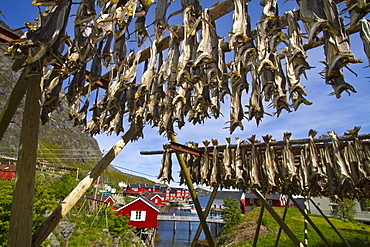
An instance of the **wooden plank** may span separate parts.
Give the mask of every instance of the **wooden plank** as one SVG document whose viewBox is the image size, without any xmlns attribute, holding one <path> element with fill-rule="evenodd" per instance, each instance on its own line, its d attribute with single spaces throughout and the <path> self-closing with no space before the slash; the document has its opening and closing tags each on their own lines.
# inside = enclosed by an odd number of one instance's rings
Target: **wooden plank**
<svg viewBox="0 0 370 247">
<path fill-rule="evenodd" d="M 3 109 L 0 115 L 0 140 L 1 140 L 6 131 L 7 128 L 16 111 L 26 92 L 27 88 L 27 82 L 25 78 L 25 68 L 21 74 L 18 79 L 6 103 L 5 104 Z"/>
<path fill-rule="evenodd" d="M 255 190 L 253 190 L 253 192 L 271 215 L 284 231 L 292 241 L 293 242 L 295 246 L 299 246 L 299 247 L 303 246 L 303 245 L 295 235 L 285 223 L 279 216 L 275 211 L 268 203 L 259 191 Z"/>
<path fill-rule="evenodd" d="M 329 219 L 323 212 L 320 208 L 312 199 L 311 197 L 310 200 L 312 204 L 313 204 L 320 213 L 325 219 L 328 223 L 333 229 L 346 245 L 347 247 L 351 247 L 351 246 L 346 240 L 343 236 L 333 224 Z"/>
<path fill-rule="evenodd" d="M 218 187 L 219 187 L 218 185 L 214 185 L 213 188 L 213 190 L 209 199 L 206 207 L 204 212 L 204 216 L 205 220 L 207 218 L 213 202 L 217 193 Z M 191 247 L 195 247 L 197 244 L 197 242 L 201 233 L 202 229 L 202 224 L 199 224 L 197 230 L 195 234 L 192 242 Z"/>
<path fill-rule="evenodd" d="M 130 129 L 125 133 L 122 137 L 109 151 L 95 166 L 86 176 L 61 203 L 58 207 L 45 221 L 37 230 L 32 237 L 32 246 L 40 246 L 41 244 L 48 236 L 54 229 L 63 218 L 77 202 L 89 188 L 92 184 L 102 173 L 106 168 L 130 141 L 138 134 L 139 128 L 137 125 L 131 125 Z"/>
<path fill-rule="evenodd" d="M 304 211 L 304 210 L 291 195 L 289 195 L 290 199 L 294 204 L 296 208 L 298 208 L 301 213 L 312 227 L 317 233 L 321 238 L 327 246 L 332 246 L 330 242 L 327 240 L 323 234 L 317 227 L 314 223 Z"/>
<path fill-rule="evenodd" d="M 38 142 L 38 137 L 40 121 L 41 99 L 41 76 L 33 76 L 28 78 L 27 87 L 27 93 L 24 111 L 23 115 L 19 149 L 16 175 L 12 202 L 8 241 L 8 246 L 13 247 L 31 247 L 32 226 L 32 222 L 34 195 L 34 188 L 36 172 L 36 166 Z"/>
<path fill-rule="evenodd" d="M 288 199 L 285 206 L 282 218 L 283 221 L 285 221 L 286 216 L 288 209 L 290 201 L 289 197 Z M 274 247 L 277 247 L 279 242 L 280 237 L 282 229 L 280 226 L 278 232 Z"/>
<path fill-rule="evenodd" d="M 207 224 L 205 219 L 199 202 L 196 193 L 189 173 L 184 160 L 181 153 L 177 150 L 175 153 L 179 163 L 182 171 L 191 196 L 198 215 L 201 224 L 203 229 L 208 243 L 210 247 L 214 247 L 214 243 Z M 171 141 L 177 143 L 177 139 L 173 133 L 168 133 L 169 136 Z"/>
</svg>

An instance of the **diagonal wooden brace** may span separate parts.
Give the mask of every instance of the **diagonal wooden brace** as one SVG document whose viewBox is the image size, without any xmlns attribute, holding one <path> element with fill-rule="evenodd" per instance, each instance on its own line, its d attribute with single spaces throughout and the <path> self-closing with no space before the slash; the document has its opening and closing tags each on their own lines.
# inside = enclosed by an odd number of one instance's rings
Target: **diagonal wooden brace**
<svg viewBox="0 0 370 247">
<path fill-rule="evenodd" d="M 266 209 L 280 226 L 292 241 L 293 242 L 295 246 L 303 247 L 303 245 L 296 236 L 291 230 L 280 217 L 266 200 L 259 191 L 255 190 L 253 190 L 253 192 Z"/>
</svg>

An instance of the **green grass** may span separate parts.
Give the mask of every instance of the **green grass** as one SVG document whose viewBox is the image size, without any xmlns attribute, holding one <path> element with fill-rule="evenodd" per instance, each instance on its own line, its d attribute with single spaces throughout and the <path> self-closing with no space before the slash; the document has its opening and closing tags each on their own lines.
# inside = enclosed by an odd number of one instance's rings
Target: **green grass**
<svg viewBox="0 0 370 247">
<path fill-rule="evenodd" d="M 370 226 L 362 223 L 345 221 L 335 218 L 330 218 L 331 221 L 351 246 L 370 246 Z M 274 246 L 276 239 L 279 225 L 265 209 L 263 217 L 262 224 L 267 228 L 269 233 L 264 236 L 259 236 L 257 246 Z M 290 208 L 284 221 L 302 243 L 304 240 L 304 218 L 296 208 Z M 346 246 L 341 239 L 330 226 L 322 216 L 314 215 L 310 215 L 311 219 L 331 244 L 336 247 Z M 308 240 L 309 246 L 313 246 L 317 247 L 326 246 L 323 241 L 310 225 L 308 227 Z M 258 221 L 260 209 L 256 208 L 244 215 L 244 221 Z M 294 246 L 293 243 L 287 235 L 283 232 L 282 232 L 278 246 L 281 247 L 287 247 Z M 230 246 L 252 246 L 254 239 L 250 239 Z M 274 208 L 281 218 L 284 208 Z M 226 238 L 232 239 L 236 236 L 222 236 Z"/>
</svg>

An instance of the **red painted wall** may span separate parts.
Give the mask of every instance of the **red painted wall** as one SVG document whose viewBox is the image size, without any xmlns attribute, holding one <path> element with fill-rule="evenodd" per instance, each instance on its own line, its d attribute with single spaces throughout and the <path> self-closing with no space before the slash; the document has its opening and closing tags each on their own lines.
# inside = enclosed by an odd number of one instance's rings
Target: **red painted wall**
<svg viewBox="0 0 370 247">
<path fill-rule="evenodd" d="M 145 221 L 130 221 L 128 224 L 137 228 L 157 228 L 157 220 L 158 212 L 140 200 L 139 200 L 134 203 L 125 207 L 124 207 L 119 211 L 117 211 L 115 215 L 123 215 L 121 216 L 127 215 L 131 216 L 131 211 L 146 211 L 146 217 Z"/>
<path fill-rule="evenodd" d="M 0 171 L 0 179 L 4 179 L 11 180 L 14 178 L 15 174 L 14 172 L 6 172 Z"/>
</svg>

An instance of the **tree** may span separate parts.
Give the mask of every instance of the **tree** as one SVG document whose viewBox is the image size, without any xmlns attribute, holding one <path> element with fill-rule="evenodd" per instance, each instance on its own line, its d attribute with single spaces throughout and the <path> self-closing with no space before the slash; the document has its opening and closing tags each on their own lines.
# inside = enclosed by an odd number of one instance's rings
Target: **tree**
<svg viewBox="0 0 370 247">
<path fill-rule="evenodd" d="M 108 208 L 107 211 L 108 209 L 107 213 L 110 220 L 111 219 L 109 222 L 109 231 L 111 235 L 115 238 L 119 238 L 120 237 L 124 238 L 124 237 L 127 232 L 131 230 L 135 230 L 135 227 L 128 225 L 129 221 L 129 216 L 127 215 L 124 216 L 120 215 L 114 215 L 115 212 L 111 209 Z"/>
<path fill-rule="evenodd" d="M 353 200 L 351 200 L 346 198 L 342 200 L 344 201 L 339 201 L 337 204 L 336 210 L 334 210 L 333 215 L 338 217 L 344 220 L 350 220 L 350 221 L 354 220 L 354 216 L 356 215 L 357 211 L 356 206 L 357 208 L 357 203 Z"/>
<path fill-rule="evenodd" d="M 224 208 L 221 214 L 221 216 L 225 223 L 223 230 L 225 233 L 229 232 L 237 225 L 241 223 L 242 217 L 242 213 L 240 207 L 240 202 L 237 200 L 229 196 L 229 197 L 224 200 L 224 205 L 223 203 Z"/>
</svg>

